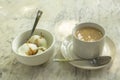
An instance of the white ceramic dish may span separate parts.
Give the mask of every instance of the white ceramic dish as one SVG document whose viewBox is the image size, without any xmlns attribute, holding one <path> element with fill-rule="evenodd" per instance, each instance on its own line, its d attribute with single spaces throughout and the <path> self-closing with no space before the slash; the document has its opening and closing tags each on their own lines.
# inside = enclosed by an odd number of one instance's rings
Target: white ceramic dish
<svg viewBox="0 0 120 80">
<path fill-rule="evenodd" d="M 104 48 L 101 56 L 105 56 L 103 55 L 107 56 L 111 56 L 112 58 L 110 62 L 108 64 L 100 66 L 93 66 L 92 63 L 91 65 L 89 61 L 79 61 L 69 62 L 70 64 L 76 67 L 83 69 L 90 69 L 90 70 L 103 68 L 104 67 L 108 65 L 112 62 L 115 57 L 116 50 L 115 45 L 112 40 L 108 37 L 106 37 L 105 42 Z M 72 44 L 72 35 L 68 35 L 70 36 L 67 36 L 63 42 L 62 41 L 61 50 L 62 54 L 65 59 L 73 59 L 80 58 L 74 54 L 72 50 L 73 45 Z"/>
<path fill-rule="evenodd" d="M 54 47 L 55 39 L 53 34 L 46 30 L 42 29 L 36 29 L 33 35 L 36 34 L 36 35 L 40 35 L 41 31 L 42 32 L 46 39 L 49 47 L 48 48 L 47 50 L 40 54 L 39 54 L 28 56 L 20 54 L 18 54 L 18 48 L 28 40 L 31 30 L 26 31 L 20 34 L 13 40 L 12 44 L 12 48 L 18 61 L 24 64 L 32 66 L 39 65 L 44 63 L 49 60 L 52 55 L 53 55 L 54 51 Z"/>
</svg>

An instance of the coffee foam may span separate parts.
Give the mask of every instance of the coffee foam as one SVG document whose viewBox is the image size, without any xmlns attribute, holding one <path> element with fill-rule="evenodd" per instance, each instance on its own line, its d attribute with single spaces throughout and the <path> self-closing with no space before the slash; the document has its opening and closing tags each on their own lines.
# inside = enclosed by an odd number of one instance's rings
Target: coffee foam
<svg viewBox="0 0 120 80">
<path fill-rule="evenodd" d="M 93 42 L 102 38 L 103 36 L 102 32 L 98 29 L 91 27 L 88 26 L 88 27 L 81 28 L 77 30 L 75 34 L 76 34 L 76 37 L 80 40 L 89 42 Z"/>
</svg>

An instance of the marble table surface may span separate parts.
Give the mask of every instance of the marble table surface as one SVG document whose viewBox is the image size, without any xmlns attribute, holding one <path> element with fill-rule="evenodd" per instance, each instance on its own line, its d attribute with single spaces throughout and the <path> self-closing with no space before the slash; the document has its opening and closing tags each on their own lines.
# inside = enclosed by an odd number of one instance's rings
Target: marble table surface
<svg viewBox="0 0 120 80">
<path fill-rule="evenodd" d="M 120 58 L 120 0 L 0 0 L 0 80 L 119 80 L 120 78 L 120 64 L 119 66 Z M 83 22 L 93 22 L 99 24 L 105 28 L 107 34 L 112 40 L 115 44 L 116 48 L 115 58 L 111 66 L 96 70 L 85 70 L 77 68 L 73 66 L 68 63 L 64 63 L 54 62 L 51 60 L 55 57 L 61 57 L 60 46 L 61 43 L 67 35 L 71 34 L 72 29 L 75 25 L 76 24 L 81 23 Z M 39 9 L 43 11 L 43 14 L 39 22 L 37 27 L 40 28 L 46 29 L 50 31 L 55 35 L 56 39 L 55 48 L 55 52 L 53 56 L 49 61 L 42 65 L 36 66 L 29 66 L 19 63 L 15 57 L 13 50 L 12 52 L 11 44 L 14 38 L 20 33 L 32 28 L 36 14 L 37 10 L 39 10 Z"/>
</svg>

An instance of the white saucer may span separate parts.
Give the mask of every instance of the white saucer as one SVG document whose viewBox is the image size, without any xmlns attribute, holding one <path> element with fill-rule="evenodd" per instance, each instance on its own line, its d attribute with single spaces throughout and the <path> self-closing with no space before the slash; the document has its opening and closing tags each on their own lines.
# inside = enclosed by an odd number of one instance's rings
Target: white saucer
<svg viewBox="0 0 120 80">
<path fill-rule="evenodd" d="M 89 61 L 80 61 L 68 62 L 71 64 L 76 67 L 83 69 L 97 69 L 102 68 L 108 65 L 112 62 L 115 57 L 116 50 L 114 42 L 108 37 L 106 37 L 105 43 L 102 55 L 100 56 L 111 56 L 112 58 L 110 62 L 108 64 L 100 66 L 96 66 L 92 65 Z M 76 56 L 72 51 L 72 35 L 68 35 L 70 36 L 67 36 L 63 42 L 62 41 L 61 50 L 62 54 L 65 59 L 75 59 L 80 58 Z"/>
</svg>

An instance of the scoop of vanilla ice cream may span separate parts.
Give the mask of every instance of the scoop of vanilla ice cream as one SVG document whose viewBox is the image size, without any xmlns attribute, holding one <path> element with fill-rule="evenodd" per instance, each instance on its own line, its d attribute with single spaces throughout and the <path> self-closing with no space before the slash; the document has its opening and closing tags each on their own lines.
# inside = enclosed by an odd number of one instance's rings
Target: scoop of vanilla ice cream
<svg viewBox="0 0 120 80">
<path fill-rule="evenodd" d="M 46 50 L 48 48 L 42 47 L 38 47 L 38 51 L 37 54 L 40 54 Z"/>
<path fill-rule="evenodd" d="M 29 55 L 33 55 L 37 53 L 38 49 L 36 45 L 31 43 L 27 43 L 23 44 L 23 45 L 19 47 L 18 52 L 18 53 L 22 55 L 27 55 L 25 54 Z"/>
<path fill-rule="evenodd" d="M 37 45 L 38 47 L 42 46 L 46 48 L 47 48 L 47 40 L 42 36 L 37 35 L 33 35 L 28 41 L 29 43 L 33 43 Z"/>
</svg>

